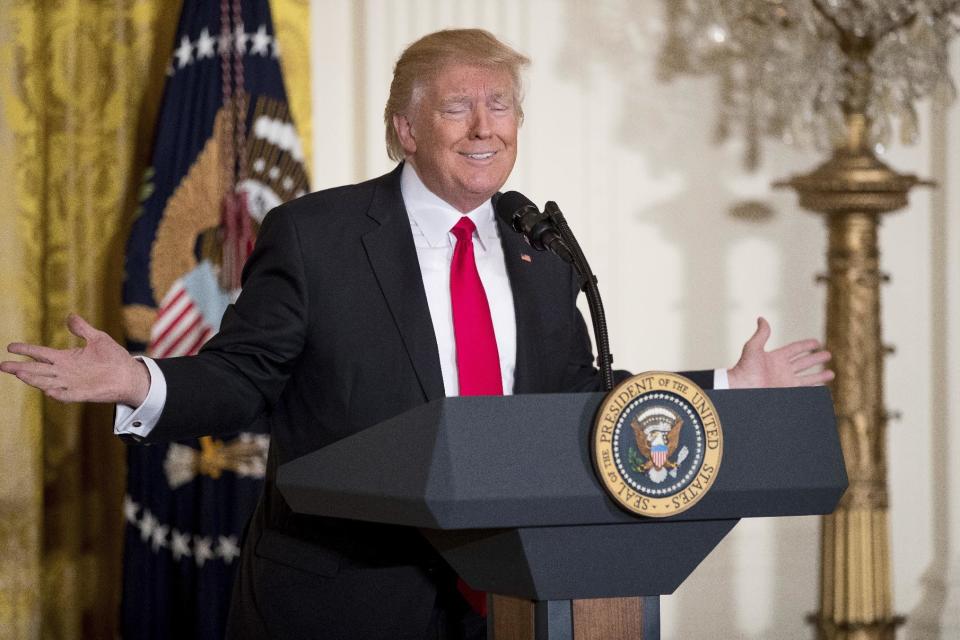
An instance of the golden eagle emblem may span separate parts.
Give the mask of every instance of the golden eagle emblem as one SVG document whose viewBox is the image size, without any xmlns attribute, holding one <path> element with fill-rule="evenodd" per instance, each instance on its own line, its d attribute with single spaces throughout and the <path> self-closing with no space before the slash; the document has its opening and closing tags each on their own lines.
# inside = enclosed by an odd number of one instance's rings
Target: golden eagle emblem
<svg viewBox="0 0 960 640">
<path fill-rule="evenodd" d="M 668 517 L 692 508 L 712 487 L 720 466 L 723 450 L 723 434 L 716 410 L 708 394 L 691 380 L 675 373 L 650 370 L 626 379 L 609 392 L 597 412 L 591 437 L 591 455 L 597 476 L 613 502 L 628 512 L 649 517 Z"/>
<path fill-rule="evenodd" d="M 679 445 L 680 435 L 683 425 L 683 419 L 671 410 L 664 407 L 654 407 L 635 417 L 630 424 L 635 436 L 637 451 L 631 451 L 631 463 L 634 471 L 647 474 L 651 481 L 659 484 L 669 475 L 675 478 L 677 466 L 688 456 L 687 447 L 682 447 L 678 453 L 676 461 L 672 459 Z"/>
</svg>

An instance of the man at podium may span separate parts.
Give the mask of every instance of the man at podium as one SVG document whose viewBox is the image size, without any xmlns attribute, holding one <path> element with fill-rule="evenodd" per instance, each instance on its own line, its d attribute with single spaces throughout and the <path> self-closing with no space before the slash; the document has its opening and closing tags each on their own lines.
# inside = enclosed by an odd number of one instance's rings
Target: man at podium
<svg viewBox="0 0 960 640">
<path fill-rule="evenodd" d="M 220 332 L 196 356 L 158 360 L 131 357 L 124 348 L 74 314 L 66 323 L 86 346 L 65 351 L 14 342 L 8 350 L 30 360 L 3 362 L 0 368 L 60 401 L 117 403 L 116 432 L 125 438 L 146 443 L 236 431 L 266 413 L 272 434 L 265 488 L 246 535 L 232 603 L 228 635 L 232 638 L 484 638 L 483 597 L 458 580 L 414 529 L 293 514 L 273 483 L 279 465 L 428 401 L 445 396 L 599 390 L 601 386 L 584 322 L 576 307 L 578 284 L 573 269 L 550 254 L 532 252 L 522 238 L 496 219 L 491 201 L 513 169 L 521 120 L 521 72 L 529 60 L 485 31 L 466 29 L 432 33 L 408 46 L 397 61 L 384 116 L 388 154 L 399 164 L 391 173 L 359 184 L 317 192 L 278 207 L 267 216 L 244 273 L 243 293 L 224 315 Z M 732 369 L 688 374 L 701 386 L 759 387 L 822 384 L 833 376 L 821 367 L 829 358 L 816 340 L 799 341 L 769 352 L 763 349 L 771 329 L 763 318 Z"/>
</svg>

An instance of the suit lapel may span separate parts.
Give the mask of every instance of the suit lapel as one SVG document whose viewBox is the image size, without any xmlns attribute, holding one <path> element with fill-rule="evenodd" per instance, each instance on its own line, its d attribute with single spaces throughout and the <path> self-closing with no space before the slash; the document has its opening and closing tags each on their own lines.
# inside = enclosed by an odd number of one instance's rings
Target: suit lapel
<svg viewBox="0 0 960 640">
<path fill-rule="evenodd" d="M 378 183 L 367 215 L 379 223 L 378 227 L 364 235 L 363 242 L 369 262 L 388 305 L 427 401 L 445 396 L 438 349 L 407 213 L 403 204 L 400 188 L 400 166 Z"/>
<path fill-rule="evenodd" d="M 525 261 L 520 256 L 533 256 L 534 252 L 521 236 L 498 218 L 498 222 L 506 267 L 513 294 L 517 332 L 517 346 L 514 382 L 514 394 L 533 392 L 539 374 L 538 367 L 542 353 L 543 323 L 540 313 L 542 306 L 539 300 L 540 290 L 537 286 L 537 260 Z"/>
</svg>

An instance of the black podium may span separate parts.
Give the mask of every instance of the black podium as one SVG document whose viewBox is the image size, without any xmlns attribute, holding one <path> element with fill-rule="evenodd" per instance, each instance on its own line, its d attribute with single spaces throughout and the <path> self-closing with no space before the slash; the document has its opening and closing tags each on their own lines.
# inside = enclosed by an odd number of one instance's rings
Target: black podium
<svg viewBox="0 0 960 640">
<path fill-rule="evenodd" d="M 419 527 L 452 567 L 474 588 L 511 598 L 494 598 L 490 637 L 569 639 L 622 637 L 622 625 L 639 624 L 630 637 L 659 638 L 659 595 L 672 593 L 742 517 L 830 514 L 848 485 L 829 390 L 820 388 L 707 391 L 721 419 L 724 435 L 723 459 L 713 487 L 693 508 L 667 519 L 650 519 L 624 512 L 609 499 L 596 478 L 589 452 L 590 432 L 604 393 L 450 398 L 431 402 L 281 466 L 277 485 L 292 508 L 303 513 Z M 620 630 L 603 631 L 603 599 L 648 596 L 643 602 L 634 599 L 635 615 L 619 607 Z M 517 603 L 531 601 L 527 611 Z"/>
</svg>

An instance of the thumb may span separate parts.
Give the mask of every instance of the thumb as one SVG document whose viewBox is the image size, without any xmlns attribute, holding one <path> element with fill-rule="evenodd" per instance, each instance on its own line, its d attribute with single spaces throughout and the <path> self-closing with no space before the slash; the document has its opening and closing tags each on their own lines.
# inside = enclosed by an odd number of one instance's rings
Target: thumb
<svg viewBox="0 0 960 640">
<path fill-rule="evenodd" d="M 749 338 L 744 347 L 744 351 L 753 350 L 757 350 L 762 351 L 771 334 L 771 329 L 769 323 L 762 316 L 757 319 L 757 328 L 754 334 Z"/>
<path fill-rule="evenodd" d="M 88 341 L 94 338 L 98 331 L 77 314 L 72 313 L 67 316 L 66 324 L 71 333 L 78 337 Z"/>
</svg>

